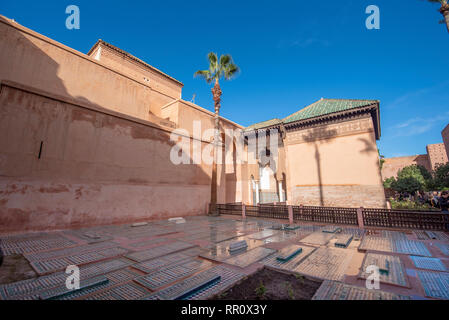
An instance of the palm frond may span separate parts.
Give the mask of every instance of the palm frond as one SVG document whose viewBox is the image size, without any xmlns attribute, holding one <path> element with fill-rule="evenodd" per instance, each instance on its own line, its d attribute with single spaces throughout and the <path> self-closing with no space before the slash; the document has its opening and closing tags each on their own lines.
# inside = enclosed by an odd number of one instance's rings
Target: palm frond
<svg viewBox="0 0 449 320">
<path fill-rule="evenodd" d="M 199 77 L 204 79 L 208 83 L 210 83 L 213 79 L 212 75 L 209 70 L 199 70 L 194 73 L 194 77 Z"/>
<path fill-rule="evenodd" d="M 228 80 L 235 76 L 239 71 L 240 71 L 238 66 L 233 63 L 229 63 L 231 64 L 228 64 L 224 71 L 224 76 L 226 80 Z"/>
<path fill-rule="evenodd" d="M 224 54 L 226 55 L 221 55 L 220 58 L 220 66 L 221 68 L 225 68 L 228 64 L 232 62 L 232 57 L 228 54 Z"/>
<path fill-rule="evenodd" d="M 428 2 L 439 3 L 443 5 L 443 4 L 447 4 L 447 0 L 427 0 Z"/>
<path fill-rule="evenodd" d="M 214 74 L 218 69 L 218 58 L 216 53 L 212 52 L 211 51 L 208 55 L 209 65 L 209 70 L 211 74 Z"/>
<path fill-rule="evenodd" d="M 215 80 L 218 80 L 223 77 L 227 80 L 229 80 L 234 76 L 240 71 L 238 67 L 234 63 L 231 55 L 227 54 L 221 55 L 219 60 L 215 52 L 211 52 L 207 55 L 209 62 L 209 70 L 200 70 L 194 73 L 194 77 L 200 77 L 206 80 L 207 83 L 210 83 Z"/>
</svg>

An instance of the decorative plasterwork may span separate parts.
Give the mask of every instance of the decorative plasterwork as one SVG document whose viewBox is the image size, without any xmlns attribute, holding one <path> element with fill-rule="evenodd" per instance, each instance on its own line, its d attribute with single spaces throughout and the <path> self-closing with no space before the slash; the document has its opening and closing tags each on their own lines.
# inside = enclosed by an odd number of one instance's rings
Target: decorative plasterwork
<svg viewBox="0 0 449 320">
<path fill-rule="evenodd" d="M 360 118 L 360 119 L 349 121 L 326 125 L 302 130 L 288 132 L 287 136 L 285 141 L 287 145 L 308 142 L 312 142 L 317 140 L 328 139 L 361 133 L 372 132 L 374 131 L 374 129 L 371 117 Z"/>
</svg>

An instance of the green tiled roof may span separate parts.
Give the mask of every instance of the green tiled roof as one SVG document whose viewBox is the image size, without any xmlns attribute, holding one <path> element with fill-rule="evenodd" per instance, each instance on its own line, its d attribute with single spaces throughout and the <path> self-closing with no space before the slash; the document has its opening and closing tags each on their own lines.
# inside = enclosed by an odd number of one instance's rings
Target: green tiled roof
<svg viewBox="0 0 449 320">
<path fill-rule="evenodd" d="M 267 127 L 281 123 L 282 123 L 282 120 L 281 120 L 277 118 L 273 119 L 257 123 L 249 126 L 245 128 L 245 131 L 256 130 L 262 128 Z"/>
<path fill-rule="evenodd" d="M 333 113 L 352 109 L 370 105 L 380 102 L 376 100 L 360 100 L 338 99 L 320 99 L 320 100 L 310 105 L 283 119 L 283 122 L 286 123 L 313 118 Z"/>
</svg>

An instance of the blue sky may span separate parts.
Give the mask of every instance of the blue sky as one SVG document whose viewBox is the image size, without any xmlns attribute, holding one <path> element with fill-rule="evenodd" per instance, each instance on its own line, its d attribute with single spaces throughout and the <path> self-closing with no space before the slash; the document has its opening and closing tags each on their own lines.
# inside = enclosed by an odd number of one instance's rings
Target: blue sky
<svg viewBox="0 0 449 320">
<path fill-rule="evenodd" d="M 160 1 L 25 1 L 1 1 L 0 14 L 14 19 L 21 24 L 84 53 L 100 38 L 125 50 L 167 73 L 184 83 L 183 98 L 188 101 L 196 94 L 195 103 L 213 111 L 210 87 L 200 79 L 193 79 L 194 71 L 207 68 L 206 54 L 210 51 L 231 54 L 242 71 L 236 79 L 222 84 L 222 115 L 242 125 L 247 125 L 277 117 L 284 117 L 321 98 L 377 99 L 381 101 L 381 115 L 382 137 L 378 144 L 382 154 L 389 157 L 425 153 L 426 144 L 442 142 L 441 131 L 449 121 L 449 35 L 444 25 L 438 23 L 442 18 L 437 5 L 421 0 L 273 1 L 258 0 L 222 1 L 205 0 L 177 1 L 172 0 Z M 65 8 L 70 4 L 78 5 L 81 13 L 81 30 L 65 29 Z M 368 30 L 365 26 L 365 8 L 372 3 L 380 8 L 380 30 Z"/>
</svg>

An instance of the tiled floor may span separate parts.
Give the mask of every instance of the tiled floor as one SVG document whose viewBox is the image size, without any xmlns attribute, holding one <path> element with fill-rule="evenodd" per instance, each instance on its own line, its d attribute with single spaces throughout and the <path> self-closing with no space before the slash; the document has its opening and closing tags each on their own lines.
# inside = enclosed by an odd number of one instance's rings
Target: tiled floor
<svg viewBox="0 0 449 320">
<path fill-rule="evenodd" d="M 177 224 L 166 220 L 152 221 L 142 226 L 123 225 L 101 226 L 73 230 L 6 235 L 0 235 L 0 245 L 6 255 L 23 255 L 38 275 L 34 278 L 11 283 L 0 283 L 0 299 L 114 299 L 206 299 L 223 291 L 264 266 L 326 280 L 313 299 L 399 299 L 410 298 L 449 299 L 449 235 L 441 232 L 374 230 L 362 230 L 354 227 L 299 223 L 292 230 L 286 231 L 278 228 L 285 221 L 251 218 L 242 221 L 240 216 L 224 216 L 216 217 L 198 216 L 187 217 L 185 223 Z M 369 275 L 364 268 L 377 261 L 390 271 L 380 277 L 380 290 L 365 289 L 365 280 Z M 68 275 L 64 272 L 69 264 L 80 267 L 81 286 L 80 290 L 66 291 L 65 286 Z M 301 252 L 285 262 L 276 258 L 283 255 L 282 248 L 302 248 Z M 229 244 L 244 240 L 248 243 L 247 249 L 229 252 Z M 343 235 L 350 235 L 352 239 L 345 248 L 336 248 L 336 242 L 348 239 Z M 0 266 L 0 274 L 5 271 Z"/>
</svg>

